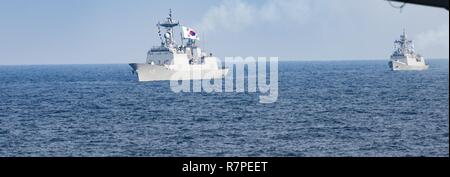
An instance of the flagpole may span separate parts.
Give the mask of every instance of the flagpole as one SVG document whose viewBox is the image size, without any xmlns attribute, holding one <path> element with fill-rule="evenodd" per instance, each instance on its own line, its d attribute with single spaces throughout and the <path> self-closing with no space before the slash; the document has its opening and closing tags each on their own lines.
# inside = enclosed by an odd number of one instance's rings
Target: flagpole
<svg viewBox="0 0 450 177">
<path fill-rule="evenodd" d="M 205 33 L 202 33 L 202 38 L 204 38 L 200 40 L 203 40 L 203 45 L 205 50 L 207 50 L 205 37 Z"/>
<path fill-rule="evenodd" d="M 181 46 L 184 47 L 183 33 L 182 29 L 180 34 L 181 40 Z"/>
</svg>

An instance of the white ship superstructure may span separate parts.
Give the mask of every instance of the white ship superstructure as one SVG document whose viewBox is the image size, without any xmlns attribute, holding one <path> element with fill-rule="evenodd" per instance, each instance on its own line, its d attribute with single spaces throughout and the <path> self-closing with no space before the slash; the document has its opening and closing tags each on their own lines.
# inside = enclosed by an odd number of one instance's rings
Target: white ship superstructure
<svg viewBox="0 0 450 177">
<path fill-rule="evenodd" d="M 429 68 L 429 67 L 426 63 L 424 58 L 420 55 L 416 54 L 412 40 L 409 40 L 407 35 L 405 31 L 404 31 L 400 38 L 400 40 L 396 40 L 395 43 L 395 47 L 393 55 L 391 57 L 389 64 L 390 68 L 394 71 L 403 70 L 425 70 Z"/>
<path fill-rule="evenodd" d="M 193 29 L 179 25 L 181 24 L 172 18 L 172 12 L 170 11 L 169 16 L 165 21 L 157 24 L 159 36 L 161 40 L 161 46 L 153 47 L 147 54 L 147 59 L 145 64 L 134 63 L 130 64 L 134 71 L 138 76 L 139 81 L 143 82 L 148 81 L 186 80 L 214 79 L 223 77 L 228 73 L 228 69 L 223 69 L 219 67 L 219 59 L 210 54 L 203 52 L 201 48 L 197 46 L 197 41 L 200 40 L 197 33 Z M 181 26 L 181 43 L 179 46 L 174 39 L 175 28 Z M 178 76 L 186 76 L 182 78 L 174 78 L 174 73 Z M 160 31 L 164 29 L 164 34 Z"/>
</svg>

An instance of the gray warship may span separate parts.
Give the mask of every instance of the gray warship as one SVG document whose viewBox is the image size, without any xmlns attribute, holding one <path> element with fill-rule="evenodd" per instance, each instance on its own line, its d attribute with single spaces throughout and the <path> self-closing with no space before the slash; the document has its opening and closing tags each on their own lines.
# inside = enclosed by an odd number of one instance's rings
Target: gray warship
<svg viewBox="0 0 450 177">
<path fill-rule="evenodd" d="M 164 22 L 159 22 L 157 26 L 161 44 L 148 51 L 147 56 L 146 63 L 133 63 L 129 64 L 137 76 L 140 82 L 159 81 L 186 80 L 216 79 L 225 77 L 229 70 L 221 68 L 219 64 L 220 60 L 212 55 L 212 53 L 207 54 L 196 44 L 200 39 L 198 36 L 197 32 L 190 28 L 182 26 L 179 22 L 173 19 L 172 14 L 172 10 L 170 10 L 169 15 Z M 174 36 L 176 27 L 181 30 L 181 44 L 177 44 Z M 164 34 L 162 34 L 162 30 L 164 30 Z"/>
<path fill-rule="evenodd" d="M 402 35 L 400 36 L 400 40 L 396 40 L 395 43 L 395 47 L 394 52 L 391 56 L 390 63 L 389 61 L 389 66 L 393 71 L 408 70 L 425 70 L 429 68 L 429 67 L 426 63 L 424 57 L 423 57 L 415 52 L 414 45 L 412 41 L 413 40 L 409 40 L 407 35 L 405 31 L 404 31 Z"/>
</svg>

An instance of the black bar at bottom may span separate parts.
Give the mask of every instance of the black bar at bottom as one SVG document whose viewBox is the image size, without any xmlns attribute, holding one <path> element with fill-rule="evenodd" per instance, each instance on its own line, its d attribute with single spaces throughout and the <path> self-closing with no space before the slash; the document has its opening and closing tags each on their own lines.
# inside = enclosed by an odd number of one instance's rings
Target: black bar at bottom
<svg viewBox="0 0 450 177">
<path fill-rule="evenodd" d="M 35 174 L 81 174 L 85 175 L 92 174 L 140 174 L 137 176 L 190 176 L 281 176 L 302 176 L 305 174 L 323 175 L 328 174 L 341 174 L 354 173 L 362 171 L 372 174 L 386 175 L 412 173 L 416 174 L 422 172 L 426 169 L 430 172 L 439 172 L 445 170 L 448 162 L 449 158 L 0 158 L 1 166 L 2 171 L 12 170 L 13 174 L 23 172 Z"/>
</svg>

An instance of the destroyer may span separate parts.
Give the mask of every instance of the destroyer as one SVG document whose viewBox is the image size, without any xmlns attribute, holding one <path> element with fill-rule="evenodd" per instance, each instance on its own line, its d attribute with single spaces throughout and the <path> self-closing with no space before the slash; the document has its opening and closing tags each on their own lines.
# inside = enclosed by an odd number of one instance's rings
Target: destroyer
<svg viewBox="0 0 450 177">
<path fill-rule="evenodd" d="M 193 29 L 179 25 L 181 24 L 172 18 L 172 11 L 170 11 L 169 16 L 165 21 L 157 24 L 159 36 L 161 41 L 161 46 L 153 47 L 147 54 L 147 58 L 146 63 L 130 63 L 134 73 L 136 73 L 140 82 L 153 81 L 187 80 L 193 80 L 212 79 L 223 78 L 228 73 L 228 69 L 223 69 L 219 67 L 219 60 L 211 54 L 204 53 L 198 46 L 196 42 L 200 40 L 197 33 Z M 177 44 L 174 38 L 174 32 L 176 27 L 181 27 L 181 45 Z M 161 34 L 161 30 L 165 30 L 165 34 Z M 194 73 L 201 73 L 199 74 L 192 74 Z M 182 77 L 175 77 L 177 76 L 184 76 Z"/>
<path fill-rule="evenodd" d="M 415 53 L 413 41 L 407 38 L 407 35 L 405 31 L 404 31 L 400 38 L 400 40 L 396 40 L 395 43 L 395 49 L 394 53 L 391 57 L 391 59 L 389 63 L 390 68 L 394 71 L 403 70 L 425 70 L 429 68 L 429 66 L 425 63 L 425 59 L 420 55 Z"/>
</svg>

